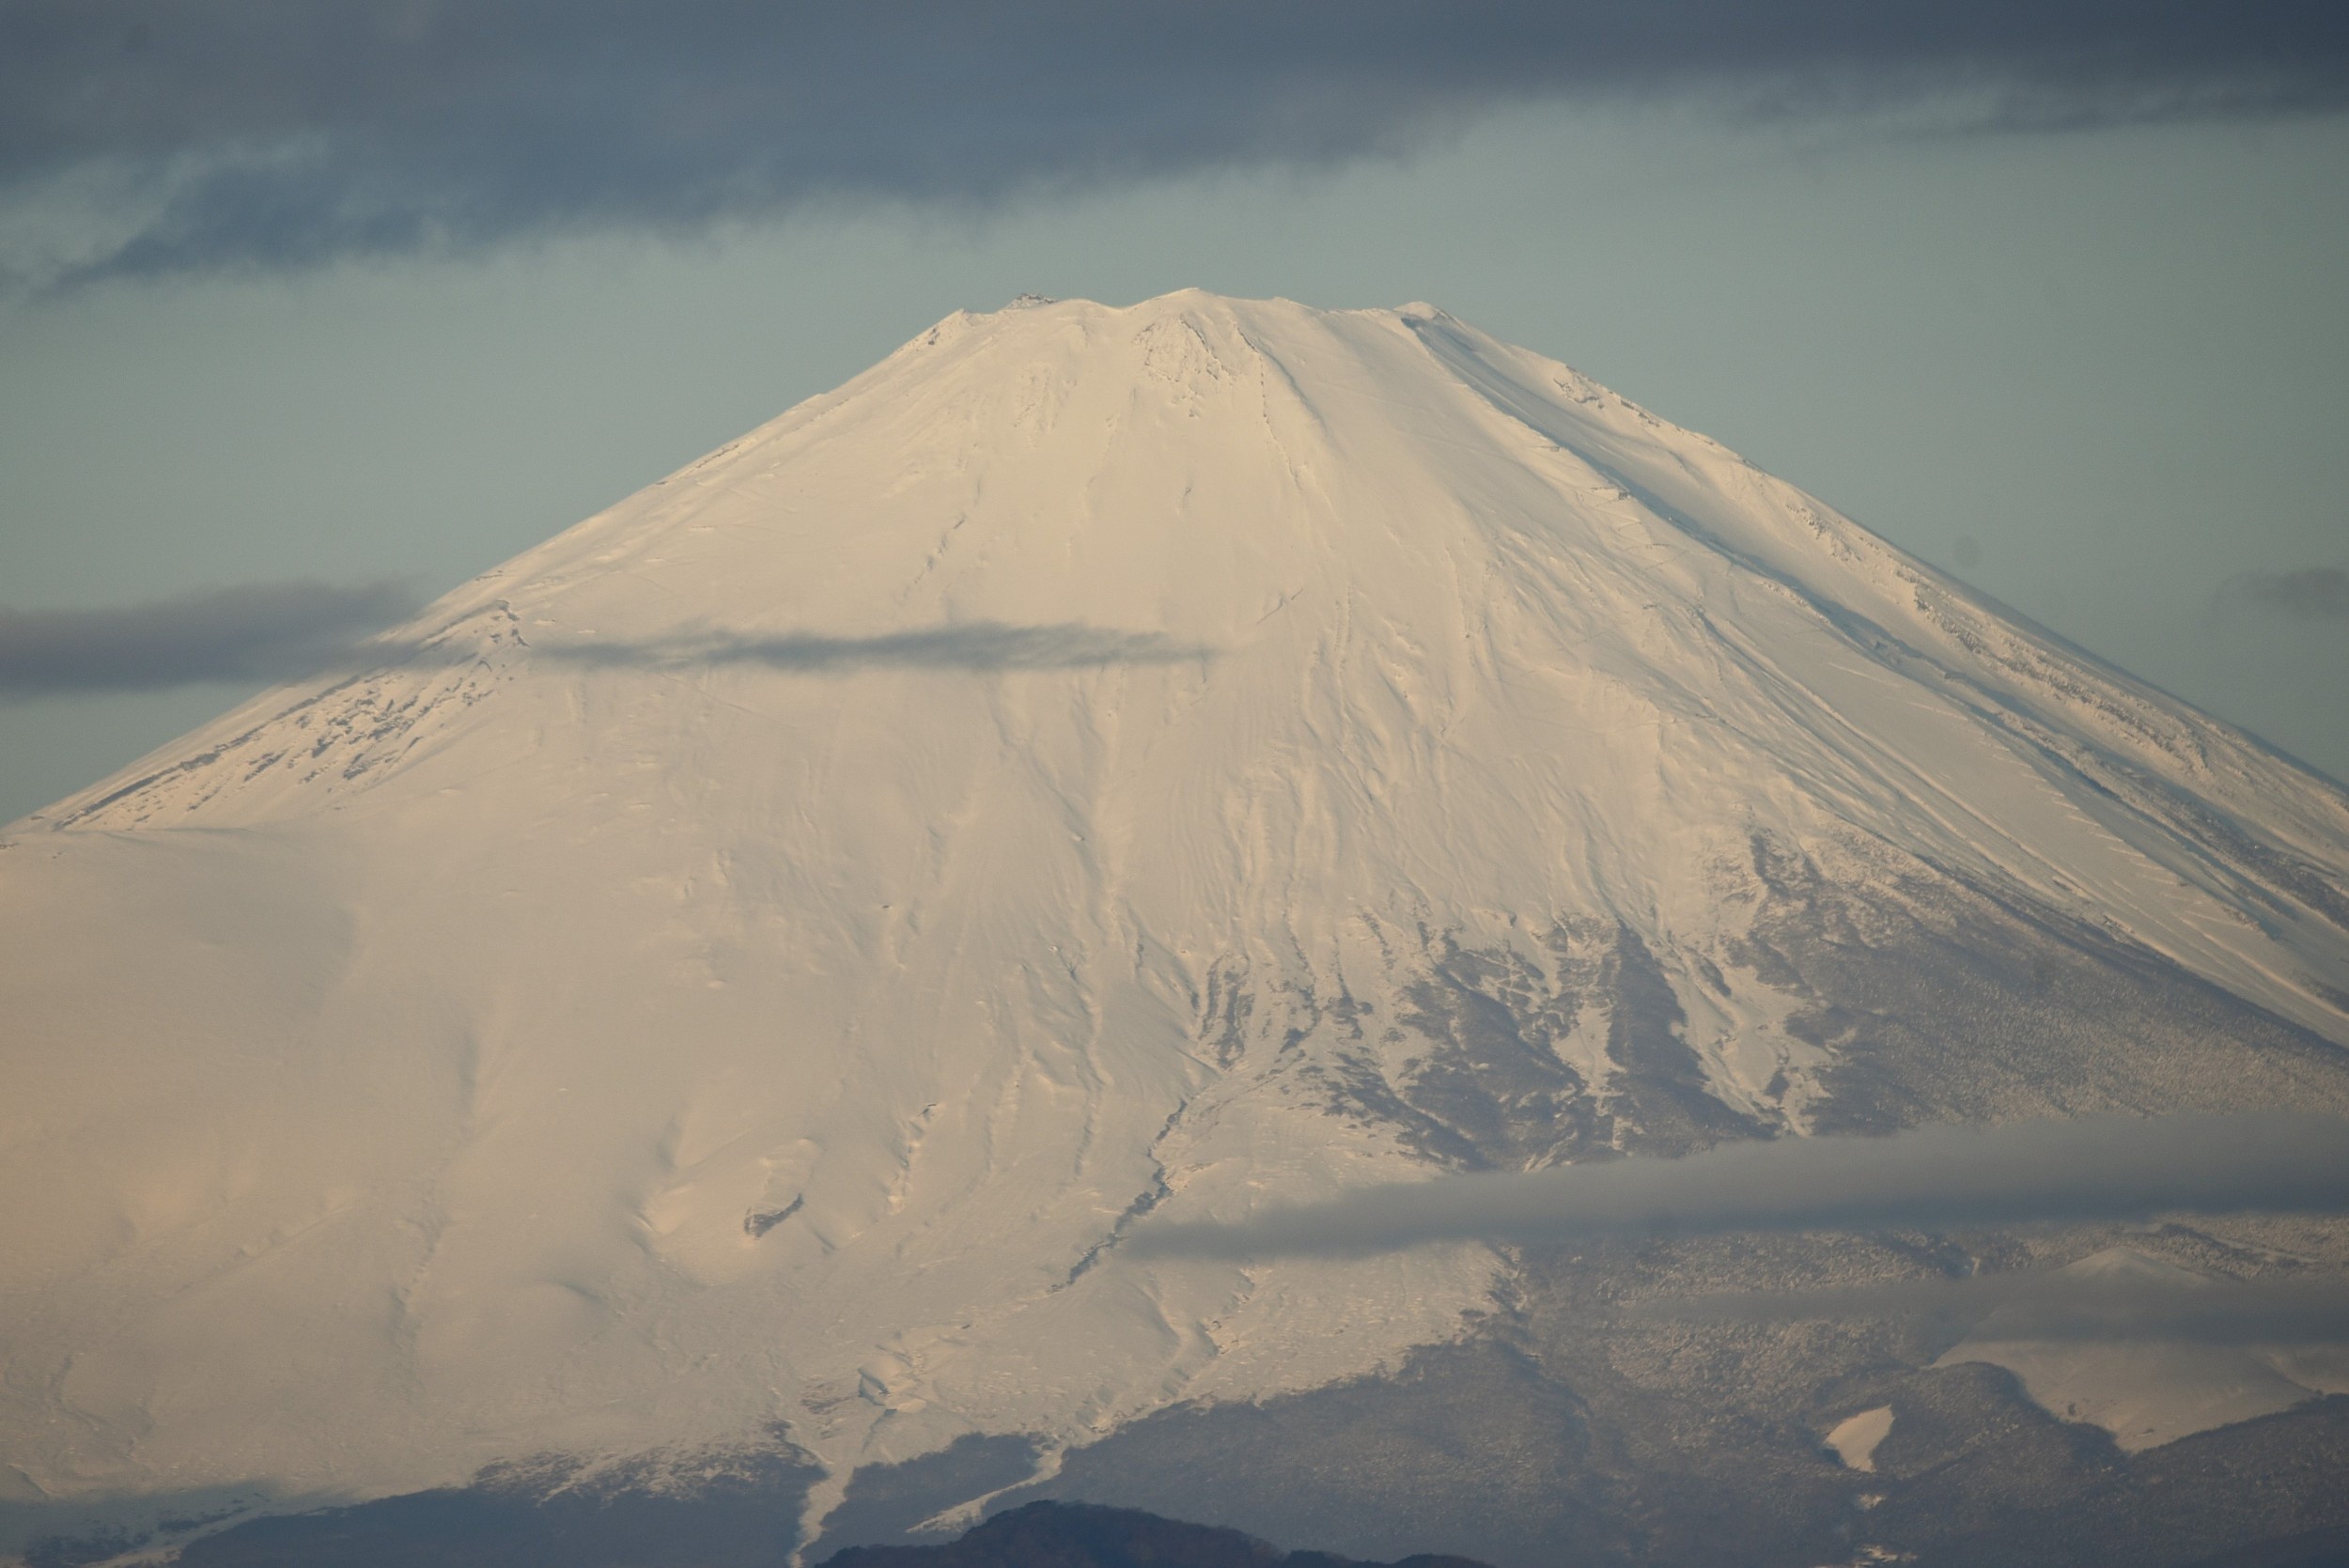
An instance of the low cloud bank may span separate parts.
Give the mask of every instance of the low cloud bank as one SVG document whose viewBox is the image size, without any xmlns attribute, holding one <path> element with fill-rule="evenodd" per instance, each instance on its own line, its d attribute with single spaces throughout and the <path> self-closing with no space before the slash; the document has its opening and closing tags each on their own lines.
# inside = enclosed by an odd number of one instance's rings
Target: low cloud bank
<svg viewBox="0 0 2349 1568">
<path fill-rule="evenodd" d="M 1900 1229 L 1935 1230 L 2041 1222 L 2144 1219 L 2167 1212 L 2349 1212 L 2349 1122 L 2327 1116 L 2275 1112 L 2015 1124 L 1991 1129 L 1932 1126 L 1878 1138 L 1819 1138 L 1734 1143 L 1676 1159 L 1624 1159 L 1517 1174 L 1476 1174 L 1365 1188 L 1326 1203 L 1276 1211 L 1236 1223 L 1161 1222 L 1136 1231 L 1128 1253 L 1143 1256 L 1359 1255 L 1444 1240 L 1537 1244 L 1614 1234 Z"/>
<path fill-rule="evenodd" d="M 208 682 L 267 682 L 299 677 L 361 658 L 367 636 L 412 614 L 419 602 L 412 590 L 394 582 L 338 586 L 316 582 L 244 585 L 182 594 L 128 606 L 90 610 L 0 611 L 0 697 L 160 690 Z"/>
</svg>

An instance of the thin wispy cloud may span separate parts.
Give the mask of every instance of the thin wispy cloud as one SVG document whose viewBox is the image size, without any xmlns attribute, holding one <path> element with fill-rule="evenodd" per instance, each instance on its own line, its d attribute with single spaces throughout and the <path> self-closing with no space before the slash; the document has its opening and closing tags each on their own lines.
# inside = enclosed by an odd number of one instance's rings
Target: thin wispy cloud
<svg viewBox="0 0 2349 1568">
<path fill-rule="evenodd" d="M 382 637 L 379 630 L 413 613 L 417 598 L 401 584 L 246 584 L 101 610 L 0 612 L 0 698 L 170 689 L 203 682 L 286 681 L 392 667 L 471 663 L 482 650 L 462 637 L 406 641 Z M 704 627 L 646 639 L 551 640 L 521 648 L 520 660 L 548 667 L 678 672 L 734 666 L 820 676 L 883 668 L 977 673 L 1063 670 L 1187 662 L 1215 658 L 1215 648 L 1156 632 L 1071 623 L 1022 625 L 979 620 L 856 636 L 804 632 L 748 632 Z"/>
<path fill-rule="evenodd" d="M 1027 625 L 975 621 L 858 637 L 796 633 L 764 635 L 706 630 L 645 641 L 612 640 L 550 644 L 533 650 L 543 659 L 592 666 L 670 669 L 741 664 L 817 675 L 877 668 L 957 669 L 975 672 L 1089 668 L 1116 664 L 1165 664 L 1212 658 L 1214 649 L 1153 632 L 1095 627 L 1079 623 Z"/>
<path fill-rule="evenodd" d="M 2223 603 L 2256 609 L 2301 621 L 2349 621 L 2349 571 L 2328 566 L 2279 571 L 2244 573 L 2229 581 L 2219 596 Z"/>
<path fill-rule="evenodd" d="M 1445 1240 L 1537 1244 L 1609 1235 L 1702 1234 L 1756 1231 L 1942 1230 L 2052 1221 L 2135 1220 L 2172 1212 L 2349 1212 L 2349 1120 L 2279 1112 L 2015 1124 L 1994 1128 L 1930 1126 L 1879 1138 L 1814 1138 L 1732 1143 L 1676 1159 L 1624 1159 L 1513 1174 L 1477 1174 L 1364 1188 L 1330 1202 L 1276 1211 L 1231 1223 L 1164 1222 L 1137 1231 L 1128 1247 L 1135 1256 L 1359 1255 Z"/>
<path fill-rule="evenodd" d="M 208 682 L 263 682 L 297 678 L 334 665 L 381 658 L 366 647 L 368 637 L 413 613 L 418 598 L 410 588 L 392 582 L 337 585 L 314 582 L 236 585 L 99 610 L 0 611 L 0 697 L 160 690 Z"/>
<path fill-rule="evenodd" d="M 1408 150 L 1506 103 L 1678 94 L 1731 113 L 1833 114 L 1961 100 L 1971 125 L 2051 127 L 2173 116 L 2333 110 L 2349 101 L 2349 18 L 2341 8 L 2267 0 L 2224 6 L 2150 0 L 1888 6 L 1872 0 L 1659 0 L 1633 7 L 1589 0 L 1352 0 L 963 3 L 940 0 L 862 6 L 686 0 L 660 7 L 608 0 L 11 0 L 0 6 L 0 204 L 82 203 L 96 225 L 56 266 L 78 276 L 314 266 L 346 256 L 474 249 L 526 236 L 618 229 L 681 234 L 842 196 L 985 206 L 1022 194 L 1262 163 L 1315 164 Z"/>
</svg>

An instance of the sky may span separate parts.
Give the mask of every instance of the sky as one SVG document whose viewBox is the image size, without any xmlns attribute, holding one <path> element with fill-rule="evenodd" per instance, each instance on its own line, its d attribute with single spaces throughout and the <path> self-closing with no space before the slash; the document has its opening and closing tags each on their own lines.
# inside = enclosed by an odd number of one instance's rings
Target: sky
<svg viewBox="0 0 2349 1568">
<path fill-rule="evenodd" d="M 1560 4 L 795 5 L 235 0 L 197 8 L 122 0 L 0 0 L 0 821 L 42 806 L 859 369 L 957 308 L 991 309 L 1026 291 L 1125 303 L 1186 286 L 1341 307 L 1428 300 L 1707 433 L 2058 632 L 2332 774 L 2349 779 L 2349 516 L 2336 475 L 2349 360 L 2349 17 L 2308 4 L 1891 5 L 1829 0 Z"/>
</svg>

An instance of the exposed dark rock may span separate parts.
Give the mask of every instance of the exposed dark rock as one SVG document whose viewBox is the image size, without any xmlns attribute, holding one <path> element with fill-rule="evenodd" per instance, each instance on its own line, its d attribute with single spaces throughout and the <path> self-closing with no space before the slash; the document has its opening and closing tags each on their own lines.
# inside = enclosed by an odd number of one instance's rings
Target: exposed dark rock
<svg viewBox="0 0 2349 1568">
<path fill-rule="evenodd" d="M 1802 1005 L 1787 1021 L 1787 1032 L 1831 1053 L 1828 1101 L 1812 1118 L 1814 1132 L 1879 1132 L 1932 1121 L 1992 1121 L 2022 1116 L 2218 1110 L 2283 1104 L 2349 1108 L 2349 1052 L 2215 986 L 2108 930 L 1875 846 L 1865 876 L 1832 876 L 1811 856 L 1763 835 L 1753 837 L 1748 893 L 1756 904 L 1748 937 L 1728 956 Z"/>
<path fill-rule="evenodd" d="M 1767 1137 L 1777 1129 L 1732 1109 L 1709 1090 L 1700 1058 L 1685 1038 L 1686 1015 L 1669 980 L 1640 936 L 1626 924 L 1618 925 L 1605 977 L 1611 1001 L 1607 1050 L 1620 1071 L 1610 1086 L 1617 1099 L 1614 1114 L 1628 1125 L 1622 1145 L 1627 1152 L 1682 1154 L 1733 1138 Z"/>
<path fill-rule="evenodd" d="M 1017 1483 L 1033 1474 L 1039 1451 L 1034 1442 L 1024 1437 L 969 1434 L 937 1452 L 899 1464 L 871 1466 L 855 1471 L 842 1502 L 824 1519 L 812 1555 L 819 1557 L 847 1547 L 923 1544 L 910 1532 L 931 1516 L 971 1499 Z"/>
<path fill-rule="evenodd" d="M 1094 1445 L 1070 1452 L 1056 1477 L 1015 1495 L 1120 1504 L 1176 1516 L 1209 1519 L 1283 1542 L 1366 1557 L 1451 1551 L 1500 1561 L 1623 1560 L 1626 1544 L 1586 1486 L 1589 1437 L 1579 1401 L 1517 1352 L 1490 1342 L 1425 1351 L 1394 1374 L 1258 1403 L 1181 1406 L 1151 1416 Z"/>
<path fill-rule="evenodd" d="M 1317 1551 L 1284 1552 L 1235 1529 L 1180 1522 L 1131 1509 L 1037 1501 L 995 1515 L 952 1543 L 937 1545 L 850 1548 L 830 1559 L 825 1568 L 1486 1568 L 1470 1559 L 1415 1554 L 1393 1564 L 1367 1563 Z"/>
<path fill-rule="evenodd" d="M 430 1491 L 304 1514 L 255 1519 L 191 1543 L 173 1560 L 183 1568 L 779 1568 L 797 1545 L 805 1494 L 820 1472 L 794 1450 L 710 1457 L 690 1463 L 639 1464 L 588 1473 L 562 1464 L 492 1468 L 469 1486 Z"/>
</svg>

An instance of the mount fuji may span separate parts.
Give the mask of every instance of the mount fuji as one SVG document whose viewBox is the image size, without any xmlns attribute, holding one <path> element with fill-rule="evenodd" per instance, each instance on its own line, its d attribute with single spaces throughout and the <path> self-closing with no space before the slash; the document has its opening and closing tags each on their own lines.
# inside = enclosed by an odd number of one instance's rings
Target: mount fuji
<svg viewBox="0 0 2349 1568">
<path fill-rule="evenodd" d="M 2280 1502 L 2219 1481 L 2275 1451 L 2349 1456 L 2349 1367 L 2269 1364 L 2282 1395 L 2154 1420 L 2156 1446 L 2046 1399 L 2032 1364 L 1947 1358 L 1963 1327 L 1634 1325 L 1623 1304 L 1645 1292 L 2136 1253 L 2208 1273 L 2349 1264 L 2349 1230 L 2325 1219 L 2061 1228 L 2019 1237 L 1659 1238 L 1545 1252 L 1452 1243 L 1366 1258 L 1138 1258 L 1121 1245 L 1144 1219 L 1230 1219 L 1414 1175 L 1678 1155 L 1724 1141 L 2108 1112 L 2349 1106 L 2349 797 L 2335 784 L 2029 624 L 1710 441 L 1429 306 L 1338 312 L 1182 292 L 1126 309 L 1042 301 L 946 318 L 873 368 L 445 597 L 350 665 L 276 691 L 0 835 L 0 1529 L 32 1561 L 167 1550 L 226 1565 L 308 1510 L 348 1533 L 392 1505 L 672 1510 L 635 1561 L 737 1561 L 683 1521 L 764 1498 L 739 1560 L 959 1528 L 995 1505 L 1049 1495 L 1148 1506 L 1372 1558 L 1445 1550 L 1503 1561 L 1797 1560 L 1929 1545 L 2019 1485 L 2091 1534 L 2045 1534 L 2046 1560 L 2184 1560 L 2256 1530 L 2349 1526 L 2318 1480 Z M 1898 1413 L 1867 1468 L 1824 1439 L 1876 1407 Z"/>
</svg>

